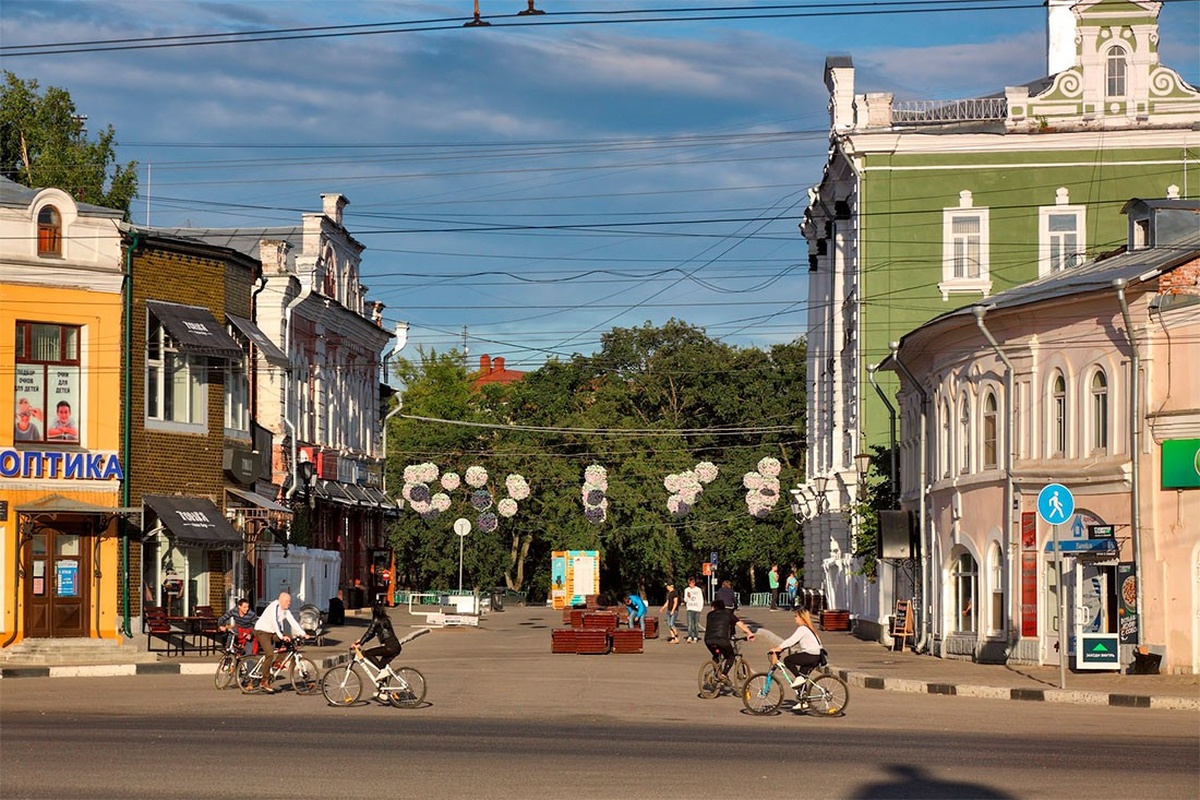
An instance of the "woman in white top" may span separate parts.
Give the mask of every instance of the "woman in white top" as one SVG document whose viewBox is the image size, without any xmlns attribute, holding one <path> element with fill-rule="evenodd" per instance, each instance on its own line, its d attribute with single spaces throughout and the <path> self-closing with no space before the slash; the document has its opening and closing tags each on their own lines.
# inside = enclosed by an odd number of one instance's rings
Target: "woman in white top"
<svg viewBox="0 0 1200 800">
<path fill-rule="evenodd" d="M 788 669 L 798 677 L 791 683 L 794 688 L 803 684 L 803 675 L 809 672 L 820 663 L 821 643 L 812 625 L 808 610 L 798 609 L 794 615 L 797 626 L 795 632 L 768 653 L 776 656 L 784 649 L 795 647 L 796 651 L 785 657 L 784 662 Z"/>
</svg>

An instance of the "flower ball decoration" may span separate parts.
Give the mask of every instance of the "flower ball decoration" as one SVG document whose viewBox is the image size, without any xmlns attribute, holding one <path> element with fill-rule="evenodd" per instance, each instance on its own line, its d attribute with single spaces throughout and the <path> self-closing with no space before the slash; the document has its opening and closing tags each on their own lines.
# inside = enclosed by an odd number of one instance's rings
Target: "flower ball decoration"
<svg viewBox="0 0 1200 800">
<path fill-rule="evenodd" d="M 408 487 L 408 492 L 407 497 L 414 505 L 421 504 L 428 504 L 432 497 L 429 487 L 423 483 L 416 483 Z"/>
<path fill-rule="evenodd" d="M 451 505 L 451 500 L 450 495 L 440 492 L 433 495 L 430 500 L 430 504 L 433 509 L 439 513 L 443 513 L 449 509 Z"/>
<path fill-rule="evenodd" d="M 759 519 L 767 517 L 778 501 L 780 494 L 780 483 L 778 478 L 781 468 L 780 461 L 772 457 L 765 457 L 758 462 L 758 470 L 746 473 L 743 477 L 743 484 L 747 490 L 745 499 L 749 513 Z"/>
<path fill-rule="evenodd" d="M 718 473 L 717 467 L 710 462 L 700 462 L 691 470 L 668 475 L 664 480 L 664 487 L 672 493 L 668 499 L 668 510 L 677 517 L 687 516 L 703 491 L 703 486 L 715 479 Z"/>
<path fill-rule="evenodd" d="M 697 481 L 702 485 L 706 485 L 710 483 L 718 477 L 719 471 L 716 465 L 711 462 L 705 461 L 696 464 L 693 470 Z"/>
<path fill-rule="evenodd" d="M 466 482 L 471 488 L 479 489 L 486 485 L 488 478 L 488 473 L 482 466 L 471 466 L 466 470 L 465 477 Z"/>
<path fill-rule="evenodd" d="M 492 495 L 485 489 L 475 489 L 470 494 L 470 502 L 473 508 L 479 511 L 485 511 L 491 507 L 493 503 Z"/>
<path fill-rule="evenodd" d="M 461 478 L 456 472 L 446 472 L 441 477 L 440 481 L 442 488 L 448 492 L 452 492 L 458 489 L 461 484 Z"/>
<path fill-rule="evenodd" d="M 484 533 L 490 533 L 495 531 L 498 526 L 498 520 L 496 514 L 489 511 L 479 514 L 476 521 L 476 525 L 479 530 Z"/>
<path fill-rule="evenodd" d="M 605 493 L 608 487 L 607 472 L 603 466 L 594 464 L 588 466 L 584 472 L 584 482 L 581 488 L 581 494 L 584 507 L 585 518 L 594 524 L 601 524 L 607 517 L 607 499 Z"/>
<path fill-rule="evenodd" d="M 510 497 L 515 501 L 521 501 L 528 498 L 531 492 L 528 482 L 521 474 L 511 474 L 506 477 L 505 485 Z"/>
<path fill-rule="evenodd" d="M 434 496 L 429 487 L 438 480 L 439 471 L 438 466 L 430 462 L 419 463 L 406 466 L 403 472 L 404 484 L 401 491 L 402 497 L 408 501 L 412 510 L 427 520 L 435 519 L 441 512 L 433 500 Z M 436 504 L 440 505 L 442 501 L 438 500 Z M 446 508 L 450 507 L 447 502 Z"/>
<path fill-rule="evenodd" d="M 497 511 L 500 517 L 509 518 L 514 516 L 519 508 L 516 500 L 510 497 L 507 497 L 500 500 L 497 504 Z"/>
</svg>

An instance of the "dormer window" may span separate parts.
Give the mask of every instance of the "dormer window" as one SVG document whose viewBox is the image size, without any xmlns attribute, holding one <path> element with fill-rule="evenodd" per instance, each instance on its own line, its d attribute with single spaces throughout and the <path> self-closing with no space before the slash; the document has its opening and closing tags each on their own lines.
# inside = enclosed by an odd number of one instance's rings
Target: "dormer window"
<svg viewBox="0 0 1200 800">
<path fill-rule="evenodd" d="M 61 215 L 54 206 L 45 206 L 38 212 L 38 256 L 62 256 L 62 228 Z"/>
<path fill-rule="evenodd" d="M 1122 46 L 1114 46 L 1108 52 L 1106 63 L 1106 97 L 1113 98 L 1124 98 L 1126 94 L 1127 52 Z"/>
</svg>

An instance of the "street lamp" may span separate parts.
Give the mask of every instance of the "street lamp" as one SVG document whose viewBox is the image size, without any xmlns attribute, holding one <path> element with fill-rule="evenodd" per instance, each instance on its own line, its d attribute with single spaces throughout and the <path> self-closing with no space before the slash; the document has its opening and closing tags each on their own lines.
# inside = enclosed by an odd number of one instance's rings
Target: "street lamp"
<svg viewBox="0 0 1200 800">
<path fill-rule="evenodd" d="M 854 458 L 860 484 L 864 484 L 868 474 L 872 458 L 871 454 L 863 452 L 858 454 Z"/>
<path fill-rule="evenodd" d="M 461 593 L 463 585 L 463 548 L 465 539 L 470 532 L 471 526 L 470 520 L 461 517 L 456 519 L 453 525 L 454 532 L 459 536 L 460 540 L 459 575 L 459 592 Z"/>
<path fill-rule="evenodd" d="M 816 513 L 818 514 L 827 509 L 828 505 L 826 494 L 829 478 L 823 475 L 814 477 L 812 480 L 815 496 Z"/>
</svg>

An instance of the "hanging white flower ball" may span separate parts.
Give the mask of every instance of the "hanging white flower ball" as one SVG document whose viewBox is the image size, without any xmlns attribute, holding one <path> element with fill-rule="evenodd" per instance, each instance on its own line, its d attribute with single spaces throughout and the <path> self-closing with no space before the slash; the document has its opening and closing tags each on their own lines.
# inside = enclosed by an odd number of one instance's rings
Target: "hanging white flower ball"
<svg viewBox="0 0 1200 800">
<path fill-rule="evenodd" d="M 461 484 L 461 477 L 455 472 L 447 472 L 442 475 L 440 482 L 442 487 L 447 491 L 453 491 L 458 489 Z"/>
<path fill-rule="evenodd" d="M 707 484 L 715 480 L 719 473 L 717 466 L 711 462 L 707 461 L 703 461 L 696 464 L 694 471 L 697 480 L 702 484 Z"/>
<path fill-rule="evenodd" d="M 487 483 L 488 477 L 487 471 L 482 466 L 471 466 L 466 470 L 465 477 L 467 484 L 475 488 L 481 488 Z"/>
<path fill-rule="evenodd" d="M 756 490 L 762 485 L 763 476 L 759 473 L 754 471 L 745 473 L 743 480 L 743 484 L 747 489 Z"/>
<path fill-rule="evenodd" d="M 517 513 L 518 507 L 517 501 L 511 498 L 502 498 L 497 504 L 497 510 L 500 516 L 507 518 L 511 518 Z"/>
<path fill-rule="evenodd" d="M 451 498 L 445 493 L 440 492 L 433 495 L 430 500 L 430 504 L 437 512 L 445 512 L 450 508 L 451 502 Z"/>
<path fill-rule="evenodd" d="M 528 482 L 521 474 L 511 474 L 506 477 L 505 484 L 509 494 L 514 500 L 519 501 L 523 500 L 529 497 L 531 492 Z"/>
<path fill-rule="evenodd" d="M 771 457 L 765 457 L 758 462 L 758 472 L 765 476 L 769 476 L 773 477 L 779 475 L 781 470 L 781 465 L 778 459 Z"/>
</svg>

